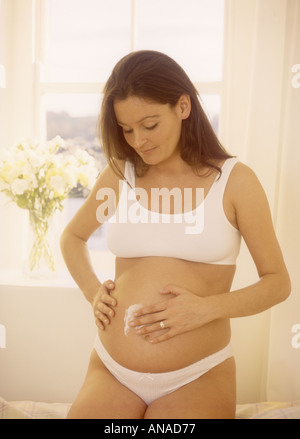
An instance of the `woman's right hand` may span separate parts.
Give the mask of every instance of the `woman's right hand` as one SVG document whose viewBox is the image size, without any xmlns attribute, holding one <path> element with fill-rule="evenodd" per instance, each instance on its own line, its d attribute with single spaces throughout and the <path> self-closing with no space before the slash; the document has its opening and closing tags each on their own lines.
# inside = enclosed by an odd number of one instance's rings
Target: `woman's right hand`
<svg viewBox="0 0 300 439">
<path fill-rule="evenodd" d="M 103 283 L 99 288 L 93 300 L 92 305 L 95 318 L 95 323 L 99 329 L 104 330 L 106 325 L 108 325 L 115 314 L 114 308 L 117 304 L 117 300 L 111 297 L 110 292 L 115 288 L 115 284 L 112 280 L 108 280 Z"/>
</svg>

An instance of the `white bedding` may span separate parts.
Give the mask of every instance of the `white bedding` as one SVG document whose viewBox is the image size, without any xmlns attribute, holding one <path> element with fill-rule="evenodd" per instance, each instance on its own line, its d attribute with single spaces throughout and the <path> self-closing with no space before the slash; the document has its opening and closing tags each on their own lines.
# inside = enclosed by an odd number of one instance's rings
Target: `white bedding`
<svg viewBox="0 0 300 439">
<path fill-rule="evenodd" d="M 0 419 L 64 419 L 68 411 L 71 404 L 67 403 L 51 403 L 27 401 L 7 401 L 0 397 Z M 300 419 L 300 401 L 296 401 L 294 402 L 263 402 L 237 405 L 236 415 L 236 419 Z"/>
</svg>

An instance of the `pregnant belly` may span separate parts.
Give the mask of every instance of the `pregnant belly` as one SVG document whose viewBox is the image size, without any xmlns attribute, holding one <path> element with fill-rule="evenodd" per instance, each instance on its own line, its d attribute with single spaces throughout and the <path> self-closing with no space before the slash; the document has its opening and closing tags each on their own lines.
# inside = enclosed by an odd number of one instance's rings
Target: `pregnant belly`
<svg viewBox="0 0 300 439">
<path fill-rule="evenodd" d="M 99 336 L 104 346 L 113 359 L 123 366 L 136 371 L 157 373 L 179 369 L 195 362 L 223 348 L 230 341 L 230 326 L 228 320 L 218 320 L 210 323 L 198 329 L 181 334 L 160 343 L 154 344 L 149 343 L 146 336 L 137 335 L 136 330 L 128 325 L 130 313 L 141 306 L 146 306 L 164 300 L 175 300 L 173 295 L 162 296 L 158 293 L 159 289 L 171 282 L 188 289 L 194 291 L 197 283 L 197 291 L 201 291 L 201 285 L 198 279 L 192 277 L 183 283 L 183 279 L 173 274 L 168 276 L 164 270 L 160 273 L 151 272 L 151 276 L 140 273 L 134 276 L 125 275 L 116 280 L 116 287 L 112 295 L 117 299 L 117 306 L 115 310 L 115 316 L 104 331 L 99 331 Z M 162 334 L 168 328 L 156 332 Z"/>
</svg>

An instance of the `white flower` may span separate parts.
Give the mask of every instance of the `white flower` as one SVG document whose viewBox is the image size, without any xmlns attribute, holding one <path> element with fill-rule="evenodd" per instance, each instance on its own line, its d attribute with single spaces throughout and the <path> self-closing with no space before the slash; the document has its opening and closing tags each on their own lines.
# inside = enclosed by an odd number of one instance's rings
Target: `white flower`
<svg viewBox="0 0 300 439">
<path fill-rule="evenodd" d="M 95 168 L 91 169 L 90 169 L 88 185 L 87 187 L 90 191 L 92 189 L 96 181 L 98 174 L 98 170 Z"/>
<path fill-rule="evenodd" d="M 88 157 L 90 157 L 88 153 L 84 150 L 80 149 L 77 149 L 75 153 L 75 157 L 80 161 L 84 163 L 86 163 L 88 161 Z"/>
<path fill-rule="evenodd" d="M 23 175 L 23 167 L 14 165 L 9 163 L 6 166 L 5 164 L 1 171 L 1 177 L 6 183 L 11 184 L 15 181 L 15 179 Z"/>
<path fill-rule="evenodd" d="M 62 208 L 61 201 L 68 196 L 68 193 L 79 184 L 90 189 L 94 185 L 98 172 L 96 167 L 94 158 L 86 151 L 80 148 L 73 153 L 66 154 L 59 149 L 65 149 L 65 142 L 59 135 L 50 141 L 44 142 L 40 142 L 34 139 L 28 139 L 15 145 L 12 148 L 0 151 L 0 191 L 5 191 L 7 195 L 17 202 L 19 206 L 26 209 L 39 211 L 46 202 L 51 204 L 51 210 Z M 26 197 L 22 196 L 26 193 Z"/>
<path fill-rule="evenodd" d="M 35 189 L 37 188 L 39 184 L 37 179 L 35 175 L 36 174 L 29 173 L 31 174 L 25 174 L 24 172 L 23 178 L 28 181 L 30 189 Z"/>
<path fill-rule="evenodd" d="M 65 193 L 67 188 L 66 185 L 65 181 L 61 175 L 55 175 L 51 177 L 50 176 L 49 182 L 50 180 L 50 184 L 54 191 L 56 195 L 61 196 L 63 196 Z"/>
<path fill-rule="evenodd" d="M 46 156 L 44 155 L 38 155 L 36 154 L 32 151 L 31 150 L 27 157 L 27 160 L 34 169 L 37 170 L 39 169 L 45 164 L 46 160 Z"/>
<path fill-rule="evenodd" d="M 62 155 L 61 154 L 59 155 L 54 155 L 49 157 L 48 162 L 49 165 L 52 166 L 57 169 L 62 167 L 63 165 L 64 167 L 64 160 Z"/>
<path fill-rule="evenodd" d="M 12 182 L 11 187 L 12 192 L 16 195 L 23 195 L 28 189 L 30 185 L 30 183 L 28 180 L 22 179 L 17 179 Z"/>
<path fill-rule="evenodd" d="M 49 153 L 54 153 L 60 148 L 65 148 L 65 143 L 63 139 L 59 136 L 56 136 L 55 138 L 50 141 L 47 142 L 46 147 Z"/>
<path fill-rule="evenodd" d="M 60 136 L 56 136 L 54 140 L 55 140 L 56 144 L 61 148 L 65 148 L 65 142 Z"/>
<path fill-rule="evenodd" d="M 67 185 L 71 188 L 75 187 L 77 186 L 76 169 L 72 166 L 67 166 L 63 171 L 62 177 L 63 177 Z"/>
<path fill-rule="evenodd" d="M 78 162 L 76 158 L 74 158 L 76 157 L 72 155 L 68 155 L 66 156 L 65 157 L 65 163 L 66 165 L 70 165 L 74 167 L 74 169 L 78 166 Z"/>
</svg>

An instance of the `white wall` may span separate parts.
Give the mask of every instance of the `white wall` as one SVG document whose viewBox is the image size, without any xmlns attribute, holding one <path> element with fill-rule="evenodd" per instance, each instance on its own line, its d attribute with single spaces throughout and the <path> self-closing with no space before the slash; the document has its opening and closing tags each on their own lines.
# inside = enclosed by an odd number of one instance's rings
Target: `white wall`
<svg viewBox="0 0 300 439">
<path fill-rule="evenodd" d="M 7 58 L 6 45 L 5 45 L 7 30 L 7 23 L 4 16 L 5 12 L 5 5 L 8 0 L 0 0 L 0 69 L 1 67 L 0 74 L 0 133 L 0 149 L 3 145 L 4 137 L 5 111 L 5 104 L 4 106 L 6 92 L 4 87 L 6 86 L 4 82 L 6 78 Z"/>
<path fill-rule="evenodd" d="M 0 383 L 0 395 L 8 400 L 27 400 L 53 402 L 71 402 L 81 386 L 86 370 L 96 331 L 90 306 L 76 287 L 54 288 L 42 286 L 32 287 L 0 286 L 0 321 L 6 330 L 6 348 L 0 349 L 0 362 L 1 366 Z"/>
</svg>

